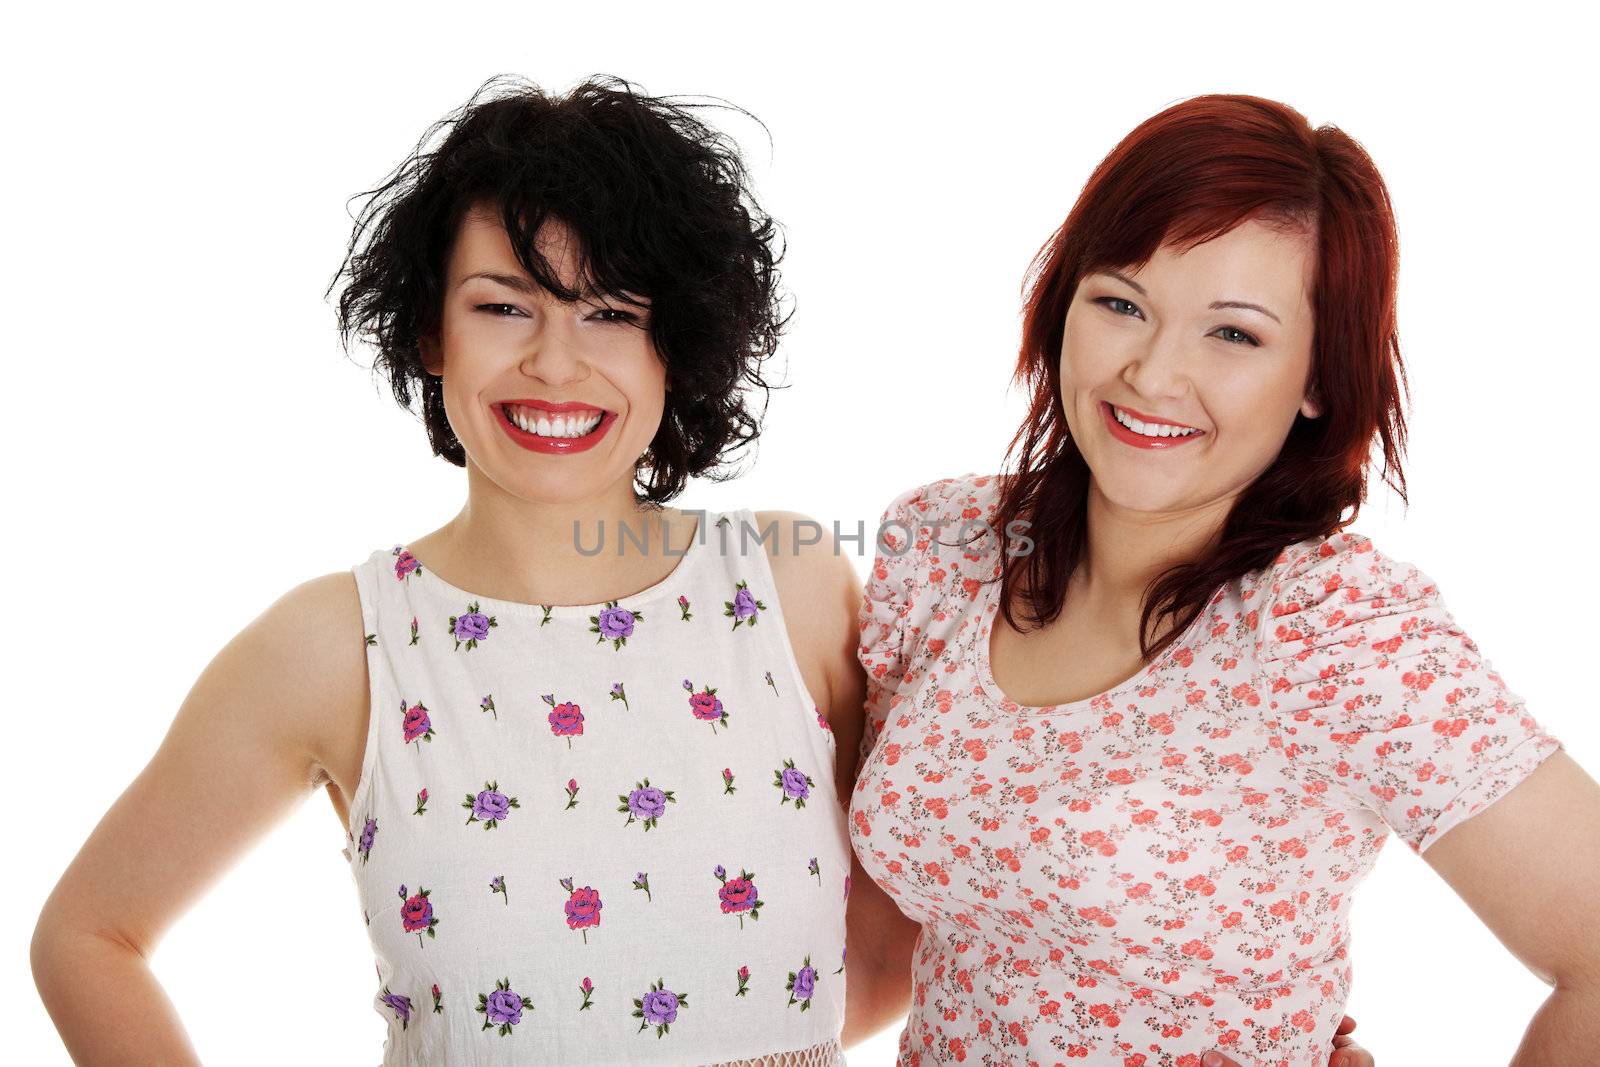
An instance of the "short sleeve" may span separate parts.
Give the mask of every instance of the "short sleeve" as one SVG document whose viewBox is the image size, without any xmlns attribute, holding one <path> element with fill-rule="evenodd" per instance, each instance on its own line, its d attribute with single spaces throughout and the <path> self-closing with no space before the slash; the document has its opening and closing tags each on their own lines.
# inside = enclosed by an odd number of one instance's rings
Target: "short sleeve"
<svg viewBox="0 0 1600 1067">
<path fill-rule="evenodd" d="M 945 478 L 909 489 L 897 495 L 885 509 L 874 531 L 874 559 L 866 580 L 858 618 L 859 640 L 857 655 L 866 673 L 865 723 L 860 752 L 863 763 L 876 744 L 903 679 L 911 652 L 910 637 L 918 627 L 919 568 L 927 554 L 932 532 L 919 524 L 948 518 L 938 511 L 957 479 Z"/>
<path fill-rule="evenodd" d="M 1300 771 L 1343 788 L 1356 803 L 1369 807 L 1419 855 L 1443 834 L 1509 792 L 1561 745 L 1540 726 L 1449 612 L 1435 583 L 1415 565 L 1383 555 L 1361 534 L 1342 532 L 1319 542 L 1296 546 L 1279 559 L 1259 635 L 1258 656 L 1265 689 L 1288 756 Z"/>
</svg>

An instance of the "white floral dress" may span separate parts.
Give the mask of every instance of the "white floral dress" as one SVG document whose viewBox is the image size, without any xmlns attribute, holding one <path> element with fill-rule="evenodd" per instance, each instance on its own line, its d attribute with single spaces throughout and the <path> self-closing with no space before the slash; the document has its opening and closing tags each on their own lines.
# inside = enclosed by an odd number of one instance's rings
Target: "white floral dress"
<svg viewBox="0 0 1600 1067">
<path fill-rule="evenodd" d="M 388 1024 L 384 1064 L 708 1064 L 769 1055 L 767 1063 L 821 1065 L 839 1063 L 849 840 L 834 786 L 834 737 L 801 678 L 751 511 L 701 518 L 696 538 L 668 577 L 645 591 L 605 604 L 545 606 L 492 599 L 450 586 L 403 546 L 379 550 L 353 568 L 360 591 L 371 692 L 370 726 L 344 848 L 377 962 L 373 1004 Z"/>
</svg>

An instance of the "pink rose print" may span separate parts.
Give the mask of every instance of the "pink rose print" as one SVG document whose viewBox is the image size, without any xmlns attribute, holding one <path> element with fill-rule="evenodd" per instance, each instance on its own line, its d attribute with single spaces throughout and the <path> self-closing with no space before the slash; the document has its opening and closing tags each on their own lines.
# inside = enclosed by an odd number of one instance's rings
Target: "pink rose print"
<svg viewBox="0 0 1600 1067">
<path fill-rule="evenodd" d="M 416 808 L 412 814 L 419 815 L 426 813 L 426 806 L 428 799 L 428 789 L 425 787 L 418 791 Z"/>
<path fill-rule="evenodd" d="M 746 913 L 753 920 L 758 920 L 760 909 L 765 903 L 759 899 L 753 873 L 741 870 L 739 877 L 731 879 L 726 878 L 726 869 L 721 865 L 717 865 L 713 872 L 715 878 L 722 884 L 718 894 L 722 913 L 738 915 L 741 930 Z"/>
<path fill-rule="evenodd" d="M 689 702 L 692 715 L 697 719 L 711 723 L 714 734 L 718 725 L 728 726 L 729 715 L 722 702 L 716 695 L 717 689 L 707 686 L 700 693 L 695 692 L 691 680 L 685 679 L 682 685 L 690 693 Z"/>
<path fill-rule="evenodd" d="M 419 702 L 409 708 L 403 698 L 400 704 L 404 742 L 408 744 L 419 739 L 431 743 L 434 731 L 427 709 L 423 703 Z"/>
<path fill-rule="evenodd" d="M 394 572 L 397 580 L 404 581 L 415 573 L 420 573 L 422 568 L 419 562 L 407 548 L 397 545 L 392 550 L 392 554 L 396 557 L 394 565 Z"/>
<path fill-rule="evenodd" d="M 582 980 L 578 986 L 582 995 L 582 1001 L 578 1010 L 588 1010 L 592 1007 L 591 998 L 594 988 L 590 978 L 586 976 Z"/>
<path fill-rule="evenodd" d="M 750 973 L 748 966 L 741 966 L 736 973 L 737 981 L 737 987 L 734 996 L 743 996 L 747 995 L 747 989 Z"/>
<path fill-rule="evenodd" d="M 403 929 L 409 933 L 418 933 L 420 947 L 423 943 L 422 938 L 424 932 L 430 939 L 436 936 L 434 928 L 440 923 L 433 911 L 433 907 L 429 897 L 431 891 L 419 886 L 417 894 L 407 895 L 407 886 L 401 885 L 399 889 L 399 895 L 402 901 L 401 917 Z"/>
<path fill-rule="evenodd" d="M 570 929 L 581 930 L 585 944 L 587 937 L 587 929 L 600 925 L 602 902 L 597 891 L 589 886 L 574 889 L 574 880 L 570 876 L 560 880 L 560 885 L 570 894 L 564 906 L 567 924 Z"/>
<path fill-rule="evenodd" d="M 557 703 L 553 694 L 545 694 L 540 698 L 554 709 L 547 716 L 552 732 L 555 736 L 565 738 L 570 750 L 572 736 L 582 736 L 584 718 L 581 708 L 576 704 L 569 702 Z"/>
</svg>

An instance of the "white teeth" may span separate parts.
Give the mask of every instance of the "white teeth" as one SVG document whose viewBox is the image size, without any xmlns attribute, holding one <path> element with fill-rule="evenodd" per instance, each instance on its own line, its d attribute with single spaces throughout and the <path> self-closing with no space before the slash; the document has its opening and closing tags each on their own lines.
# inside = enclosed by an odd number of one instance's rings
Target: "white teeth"
<svg viewBox="0 0 1600 1067">
<path fill-rule="evenodd" d="M 1148 424 L 1133 418 L 1112 404 L 1114 416 L 1118 422 L 1134 432 L 1144 436 L 1155 437 L 1184 437 L 1191 436 L 1199 432 L 1197 429 L 1181 429 L 1165 424 Z"/>
<path fill-rule="evenodd" d="M 504 409 L 511 421 L 524 431 L 544 437 L 571 438 L 585 436 L 597 427 L 603 416 L 603 412 L 596 411 L 587 415 L 551 415 L 547 413 L 533 414 L 527 409 L 508 406 Z"/>
</svg>

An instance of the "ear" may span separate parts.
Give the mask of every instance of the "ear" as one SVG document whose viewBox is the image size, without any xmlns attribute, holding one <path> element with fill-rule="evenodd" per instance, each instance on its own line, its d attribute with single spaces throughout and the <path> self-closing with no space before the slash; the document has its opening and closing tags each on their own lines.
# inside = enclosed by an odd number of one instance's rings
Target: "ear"
<svg viewBox="0 0 1600 1067">
<path fill-rule="evenodd" d="M 1306 395 L 1299 410 L 1307 418 L 1318 418 L 1322 413 L 1322 405 L 1314 387 Z"/>
<path fill-rule="evenodd" d="M 437 377 L 442 376 L 443 364 L 442 353 L 439 346 L 437 336 L 432 333 L 419 337 L 418 342 L 419 350 L 425 370 L 430 374 Z"/>
</svg>

